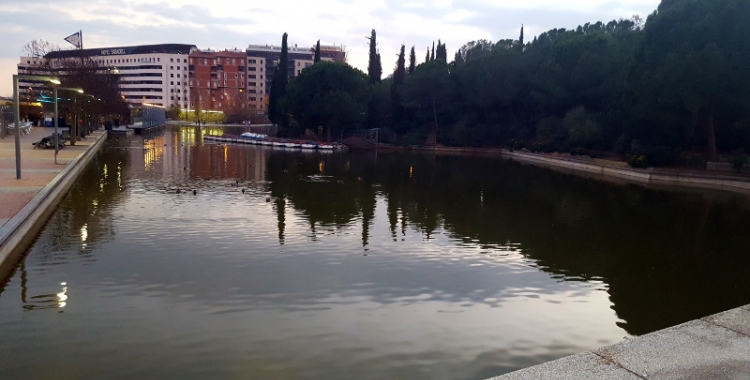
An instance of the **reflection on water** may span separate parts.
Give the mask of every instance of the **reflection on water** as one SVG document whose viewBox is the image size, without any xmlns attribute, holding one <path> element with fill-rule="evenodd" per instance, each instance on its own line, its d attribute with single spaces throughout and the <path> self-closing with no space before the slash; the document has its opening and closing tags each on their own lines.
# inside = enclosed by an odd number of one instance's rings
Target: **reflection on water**
<svg viewBox="0 0 750 380">
<path fill-rule="evenodd" d="M 356 378 L 480 379 L 615 342 L 750 302 L 750 284 L 744 273 L 750 239 L 742 230 L 750 221 L 748 198 L 721 193 L 673 193 L 596 182 L 509 162 L 480 158 L 406 154 L 315 153 L 228 145 L 203 145 L 199 129 L 183 127 L 149 139 L 112 140 L 93 162 L 53 216 L 0 294 L 0 370 L 1 378 L 61 378 L 240 378 L 341 379 Z M 33 350 L 43 364 L 26 354 Z"/>
</svg>

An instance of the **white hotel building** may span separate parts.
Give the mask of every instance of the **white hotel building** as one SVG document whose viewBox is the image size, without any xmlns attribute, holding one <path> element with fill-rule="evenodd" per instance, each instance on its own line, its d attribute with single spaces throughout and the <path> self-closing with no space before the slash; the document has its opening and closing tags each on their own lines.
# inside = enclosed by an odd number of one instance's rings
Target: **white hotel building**
<svg viewBox="0 0 750 380">
<path fill-rule="evenodd" d="M 102 67 L 120 73 L 120 92 L 127 102 L 134 105 L 147 103 L 168 108 L 174 103 L 185 109 L 189 107 L 189 91 L 188 78 L 189 54 L 197 49 L 195 45 L 178 44 L 138 45 L 137 46 L 56 51 L 49 53 L 44 58 L 30 57 L 22 57 L 18 67 L 18 74 L 50 74 L 61 67 L 61 61 L 86 57 L 95 61 Z M 40 83 L 20 80 L 21 95 L 30 88 L 34 91 L 36 86 L 42 90 Z"/>
</svg>

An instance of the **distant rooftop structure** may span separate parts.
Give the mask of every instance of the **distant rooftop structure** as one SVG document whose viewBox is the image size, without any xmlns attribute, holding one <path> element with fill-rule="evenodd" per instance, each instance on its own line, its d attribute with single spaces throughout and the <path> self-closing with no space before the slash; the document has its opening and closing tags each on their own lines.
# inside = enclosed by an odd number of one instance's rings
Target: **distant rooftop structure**
<svg viewBox="0 0 750 380">
<path fill-rule="evenodd" d="M 186 44 L 157 44 L 155 45 L 144 45 L 134 46 L 114 47 L 92 48 L 79 50 L 78 49 L 54 51 L 47 54 L 44 58 L 51 59 L 58 59 L 78 57 L 82 56 L 86 57 L 124 55 L 157 54 L 188 54 L 198 48 L 194 45 Z"/>
</svg>

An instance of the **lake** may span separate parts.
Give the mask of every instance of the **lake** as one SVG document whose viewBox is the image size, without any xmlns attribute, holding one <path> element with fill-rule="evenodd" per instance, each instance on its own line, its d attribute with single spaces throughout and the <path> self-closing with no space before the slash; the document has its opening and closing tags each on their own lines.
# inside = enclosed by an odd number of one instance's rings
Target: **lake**
<svg viewBox="0 0 750 380">
<path fill-rule="evenodd" d="M 745 304 L 750 303 L 750 233 L 750 199 L 747 195 L 702 191 L 670 191 L 593 180 L 495 158 L 408 153 L 307 152 L 274 148 L 202 143 L 201 131 L 181 126 L 152 137 L 110 139 L 60 205 L 12 275 L 0 285 L 0 379 L 141 379 L 272 378 L 283 379 L 482 379 L 606 345 Z"/>
</svg>

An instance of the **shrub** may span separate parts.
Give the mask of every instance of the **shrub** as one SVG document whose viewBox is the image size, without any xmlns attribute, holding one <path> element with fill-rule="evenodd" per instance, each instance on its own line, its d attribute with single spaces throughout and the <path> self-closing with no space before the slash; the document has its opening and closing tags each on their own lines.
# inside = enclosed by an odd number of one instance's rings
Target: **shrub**
<svg viewBox="0 0 750 380">
<path fill-rule="evenodd" d="M 646 155 L 633 155 L 628 158 L 627 162 L 631 167 L 638 168 L 644 168 L 648 167 L 648 159 Z"/>
<path fill-rule="evenodd" d="M 585 148 L 579 147 L 577 147 L 572 149 L 568 152 L 572 155 L 577 156 L 583 156 L 588 154 L 587 150 Z"/>
</svg>

